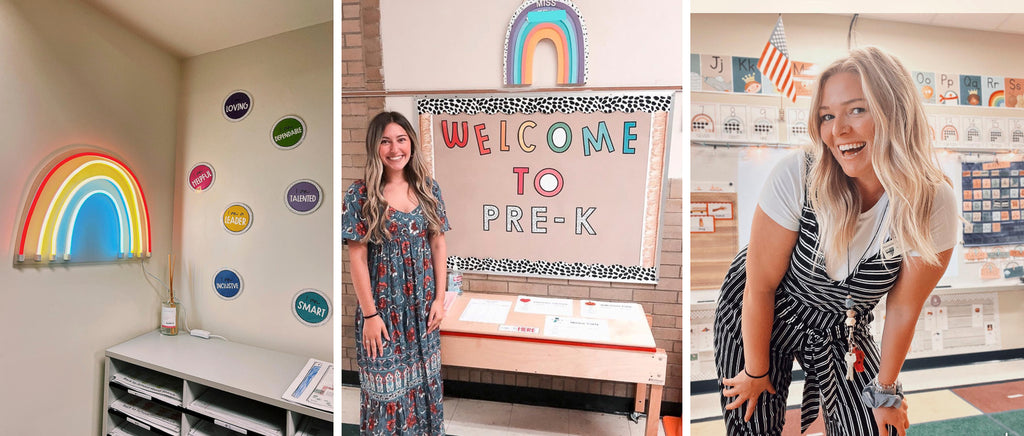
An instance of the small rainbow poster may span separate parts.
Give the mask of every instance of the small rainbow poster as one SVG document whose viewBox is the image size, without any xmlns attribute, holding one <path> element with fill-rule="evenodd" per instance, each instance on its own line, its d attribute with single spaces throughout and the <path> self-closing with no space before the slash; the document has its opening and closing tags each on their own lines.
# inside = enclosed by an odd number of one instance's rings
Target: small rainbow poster
<svg viewBox="0 0 1024 436">
<path fill-rule="evenodd" d="M 1004 77 L 986 76 L 981 76 L 982 100 L 982 105 L 990 107 L 1005 107 L 1004 86 Z"/>
</svg>

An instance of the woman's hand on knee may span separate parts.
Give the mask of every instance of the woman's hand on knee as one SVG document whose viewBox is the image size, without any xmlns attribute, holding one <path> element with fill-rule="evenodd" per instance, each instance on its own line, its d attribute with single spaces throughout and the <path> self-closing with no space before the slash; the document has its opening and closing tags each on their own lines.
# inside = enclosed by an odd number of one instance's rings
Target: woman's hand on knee
<svg viewBox="0 0 1024 436">
<path fill-rule="evenodd" d="M 896 433 L 900 436 L 906 436 L 906 430 L 909 426 L 909 421 L 907 412 L 908 406 L 906 398 L 904 398 L 899 407 L 880 407 L 873 409 L 874 418 L 880 435 L 884 436 L 888 436 L 889 432 L 886 429 L 886 425 L 891 425 L 896 429 Z"/>
<path fill-rule="evenodd" d="M 362 341 L 368 357 L 372 359 L 382 355 L 384 345 L 384 341 L 390 341 L 391 339 L 381 315 L 365 319 L 362 330 L 363 334 Z"/>
<path fill-rule="evenodd" d="M 744 417 L 744 421 L 750 420 L 756 407 L 758 399 L 762 393 L 766 391 L 770 394 L 775 394 L 776 392 L 770 381 L 769 377 L 753 378 L 747 375 L 745 371 L 742 371 L 732 378 L 727 378 L 723 379 L 723 385 L 726 386 L 722 393 L 726 397 L 737 397 L 734 401 L 725 406 L 725 410 L 734 410 L 740 408 L 745 402 L 747 406 Z"/>
</svg>

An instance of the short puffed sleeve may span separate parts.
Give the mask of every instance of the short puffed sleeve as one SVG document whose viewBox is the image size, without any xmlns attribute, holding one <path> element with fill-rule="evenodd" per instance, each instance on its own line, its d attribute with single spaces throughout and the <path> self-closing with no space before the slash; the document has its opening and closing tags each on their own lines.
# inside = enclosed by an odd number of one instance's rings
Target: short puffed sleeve
<svg viewBox="0 0 1024 436">
<path fill-rule="evenodd" d="M 362 241 L 366 236 L 369 230 L 364 216 L 362 210 L 364 204 L 367 198 L 367 189 L 364 180 L 358 180 L 350 185 L 345 195 L 342 208 L 342 240 L 345 241 L 349 240 Z"/>
</svg>

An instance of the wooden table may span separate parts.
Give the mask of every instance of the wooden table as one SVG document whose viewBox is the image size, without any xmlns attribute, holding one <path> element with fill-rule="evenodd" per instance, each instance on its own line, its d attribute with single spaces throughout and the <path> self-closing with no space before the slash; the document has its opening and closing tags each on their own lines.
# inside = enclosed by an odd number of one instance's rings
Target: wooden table
<svg viewBox="0 0 1024 436">
<path fill-rule="evenodd" d="M 640 315 L 627 319 L 607 319 L 607 338 L 577 338 L 552 336 L 545 330 L 546 314 L 515 312 L 520 295 L 467 293 L 457 298 L 450 307 L 441 325 L 441 355 L 443 364 L 455 366 L 636 383 L 635 400 L 635 412 L 642 412 L 647 405 L 646 436 L 657 436 L 662 393 L 666 375 L 667 360 L 665 351 L 656 347 L 647 317 L 638 308 Z M 467 306 L 472 299 L 496 300 L 511 302 L 505 322 L 500 324 L 459 320 Z M 582 318 L 581 309 L 588 300 L 572 300 L 572 318 Z M 524 297 L 536 301 L 538 297 Z"/>
</svg>

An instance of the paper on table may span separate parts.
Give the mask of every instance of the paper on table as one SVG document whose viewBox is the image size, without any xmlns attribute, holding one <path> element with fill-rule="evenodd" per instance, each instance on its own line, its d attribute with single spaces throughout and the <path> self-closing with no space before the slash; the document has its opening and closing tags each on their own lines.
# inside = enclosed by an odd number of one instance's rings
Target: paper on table
<svg viewBox="0 0 1024 436">
<path fill-rule="evenodd" d="M 582 300 L 580 303 L 580 316 L 587 318 L 593 318 L 612 319 L 641 321 L 646 322 L 644 312 L 642 306 L 636 303 L 606 302 L 587 300 Z"/>
<path fill-rule="evenodd" d="M 554 316 L 547 316 L 545 320 L 544 335 L 587 341 L 608 341 L 610 337 L 607 320 L 599 319 L 590 319 Z"/>
<path fill-rule="evenodd" d="M 283 394 L 282 398 L 288 401 L 327 411 L 333 413 L 333 363 L 310 358 Z"/>
<path fill-rule="evenodd" d="M 566 299 L 560 299 L 526 296 L 521 295 L 517 297 L 515 312 L 546 315 L 573 316 L 572 304 L 572 300 Z"/>
<path fill-rule="evenodd" d="M 460 321 L 502 324 L 505 322 L 508 312 L 511 307 L 511 302 L 507 301 L 471 298 L 459 318 Z"/>
</svg>

